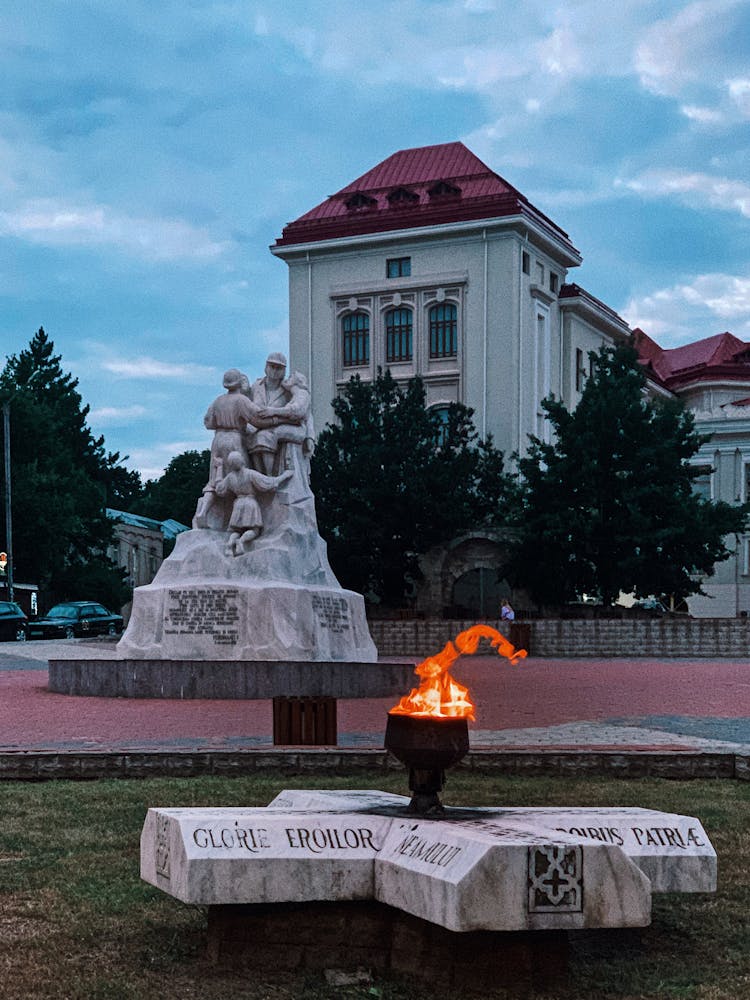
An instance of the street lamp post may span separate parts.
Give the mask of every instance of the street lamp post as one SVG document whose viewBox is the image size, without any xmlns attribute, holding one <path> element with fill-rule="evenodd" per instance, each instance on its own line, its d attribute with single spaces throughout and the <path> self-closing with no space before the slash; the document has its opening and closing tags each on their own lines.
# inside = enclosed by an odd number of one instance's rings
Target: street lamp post
<svg viewBox="0 0 750 1000">
<path fill-rule="evenodd" d="M 11 498 L 12 494 L 11 479 L 10 440 L 10 401 L 6 399 L 3 403 L 4 468 L 5 480 L 5 517 L 6 535 L 8 600 L 13 602 L 13 558 Z"/>
</svg>

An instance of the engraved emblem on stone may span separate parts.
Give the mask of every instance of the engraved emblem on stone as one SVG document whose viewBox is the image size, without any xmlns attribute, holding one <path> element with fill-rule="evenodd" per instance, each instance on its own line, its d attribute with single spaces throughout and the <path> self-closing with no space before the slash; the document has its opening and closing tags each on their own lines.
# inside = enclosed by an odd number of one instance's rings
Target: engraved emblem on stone
<svg viewBox="0 0 750 1000">
<path fill-rule="evenodd" d="M 156 863 L 156 873 L 167 878 L 171 878 L 170 863 L 169 819 L 166 816 L 158 816 L 157 821 L 156 839 L 155 843 Z"/>
<path fill-rule="evenodd" d="M 560 846 L 547 845 L 530 847 L 528 852 L 529 894 L 528 907 L 529 913 L 568 912 L 582 912 L 583 906 L 582 862 L 582 848 L 578 846 Z"/>
</svg>

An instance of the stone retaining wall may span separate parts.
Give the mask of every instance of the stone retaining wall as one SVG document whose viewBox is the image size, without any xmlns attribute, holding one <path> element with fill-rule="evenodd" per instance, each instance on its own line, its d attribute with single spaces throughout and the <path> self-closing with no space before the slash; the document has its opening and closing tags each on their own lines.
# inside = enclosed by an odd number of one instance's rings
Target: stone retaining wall
<svg viewBox="0 0 750 1000">
<path fill-rule="evenodd" d="M 686 619 L 663 618 L 626 620 L 540 620 L 515 624 L 519 632 L 527 630 L 529 653 L 534 656 L 561 657 L 729 657 L 750 658 L 750 621 L 730 619 Z M 430 619 L 411 621 L 373 621 L 369 623 L 372 636 L 381 656 L 406 656 L 423 657 L 440 650 L 447 641 L 476 622 L 471 621 Z M 496 628 L 498 622 L 489 622 Z"/>
<path fill-rule="evenodd" d="M 385 750 L 332 748 L 281 748 L 239 751 L 212 750 L 192 751 L 21 751 L 0 753 L 0 781 L 89 780 L 118 778 L 133 779 L 161 777 L 180 778 L 210 775 L 228 777 L 255 775 L 302 779 L 309 774 L 377 777 L 399 772 L 403 779 L 402 794 L 407 794 L 406 768 Z M 598 776 L 612 778 L 729 779 L 750 781 L 750 754 L 693 750 L 678 751 L 580 750 L 551 750 L 473 749 L 453 770 L 495 777 L 506 775 L 575 778 Z"/>
</svg>

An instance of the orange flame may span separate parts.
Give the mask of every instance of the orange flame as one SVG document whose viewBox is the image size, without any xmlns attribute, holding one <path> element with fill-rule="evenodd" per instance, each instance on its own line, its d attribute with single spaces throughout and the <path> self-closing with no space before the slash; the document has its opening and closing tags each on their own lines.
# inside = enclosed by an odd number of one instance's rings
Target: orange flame
<svg viewBox="0 0 750 1000">
<path fill-rule="evenodd" d="M 448 671 L 459 655 L 475 653 L 481 637 L 489 638 L 493 647 L 513 664 L 527 657 L 527 650 L 518 650 L 498 631 L 487 625 L 476 625 L 461 633 L 452 641 L 448 642 L 440 653 L 426 659 L 415 667 L 415 672 L 422 680 L 418 688 L 414 688 L 391 709 L 389 714 L 402 714 L 418 716 L 447 717 L 464 717 L 474 721 L 474 705 L 470 698 L 468 689 L 454 680 Z"/>
</svg>

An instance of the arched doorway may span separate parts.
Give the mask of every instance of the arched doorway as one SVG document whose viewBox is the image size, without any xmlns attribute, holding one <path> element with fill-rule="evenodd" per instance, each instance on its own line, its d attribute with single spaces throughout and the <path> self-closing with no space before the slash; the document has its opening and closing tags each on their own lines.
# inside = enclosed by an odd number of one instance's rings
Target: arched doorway
<svg viewBox="0 0 750 1000">
<path fill-rule="evenodd" d="M 501 601 L 507 599 L 510 593 L 510 587 L 497 568 L 478 567 L 467 571 L 455 580 L 453 586 L 451 603 L 456 614 L 460 617 L 498 618 Z"/>
</svg>

